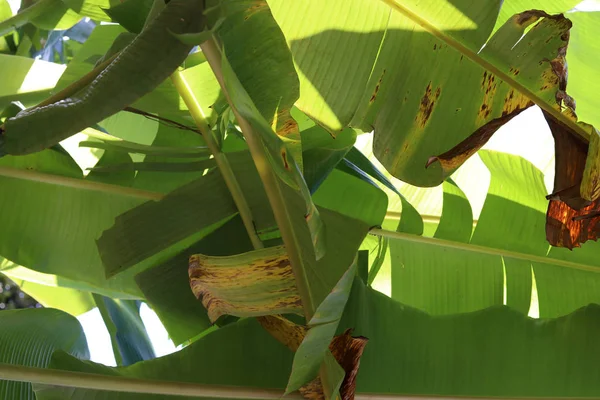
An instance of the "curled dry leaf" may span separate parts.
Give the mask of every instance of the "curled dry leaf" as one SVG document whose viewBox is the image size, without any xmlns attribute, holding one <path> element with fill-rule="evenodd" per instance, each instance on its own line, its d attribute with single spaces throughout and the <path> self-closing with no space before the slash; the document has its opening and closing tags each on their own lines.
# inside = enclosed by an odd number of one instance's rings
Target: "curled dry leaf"
<svg viewBox="0 0 600 400">
<path fill-rule="evenodd" d="M 231 315 L 241 317 L 258 316 L 285 313 L 303 314 L 302 303 L 295 282 L 288 256 L 283 245 L 226 257 L 207 256 L 199 254 L 191 256 L 189 262 L 189 275 L 191 288 L 196 297 L 201 300 L 208 313 L 209 319 L 214 323 L 221 315 Z"/>
</svg>

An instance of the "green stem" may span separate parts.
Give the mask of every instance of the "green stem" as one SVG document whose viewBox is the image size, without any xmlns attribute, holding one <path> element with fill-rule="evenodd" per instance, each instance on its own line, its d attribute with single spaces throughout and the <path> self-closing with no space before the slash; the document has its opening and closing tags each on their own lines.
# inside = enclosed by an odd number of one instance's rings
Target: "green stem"
<svg viewBox="0 0 600 400">
<path fill-rule="evenodd" d="M 158 201 L 165 197 L 160 193 L 103 183 L 74 178 L 43 173 L 35 171 L 18 169 L 4 166 L 0 166 L 0 176 L 25 180 L 47 184 L 85 190 L 100 192 L 132 197 L 137 199 Z"/>
<path fill-rule="evenodd" d="M 520 83 L 503 71 L 491 63 L 481 57 L 474 51 L 470 49 L 454 38 L 450 36 L 422 17 L 398 0 L 381 0 L 392 8 L 403 14 L 431 34 L 441 40 L 445 43 L 495 75 L 521 93 L 527 97 L 545 111 L 573 131 L 584 140 L 589 141 L 589 133 L 575 122 L 549 104 L 529 89 Z"/>
<path fill-rule="evenodd" d="M 527 254 L 506 250 L 493 248 L 477 245 L 434 238 L 399 232 L 391 231 L 380 229 L 371 229 L 370 234 L 374 235 L 407 242 L 426 244 L 445 248 L 461 250 L 476 253 L 499 256 L 527 261 L 537 263 L 550 264 L 568 268 L 596 272 L 600 272 L 600 268 L 574 262 L 552 258 Z"/>
<path fill-rule="evenodd" d="M 251 211 L 233 171 L 224 153 L 222 152 L 212 134 L 206 116 L 184 76 L 180 71 L 176 71 L 171 77 L 172 82 L 188 108 L 188 109 L 204 139 L 207 146 L 213 155 L 223 178 L 230 192 L 238 210 L 249 237 L 255 250 L 265 248 L 256 231 Z"/>
<path fill-rule="evenodd" d="M 222 72 L 222 54 L 215 40 L 211 38 L 200 45 L 203 52 L 234 114 L 241 129 L 264 186 L 266 192 L 290 260 L 296 283 L 303 305 L 304 313 L 307 321 L 311 319 L 316 309 L 308 284 L 308 279 L 304 270 L 302 260 L 293 227 L 286 210 L 285 203 L 275 173 L 270 165 L 261 140 L 254 132 L 249 122 L 240 115 L 226 88 Z"/>
</svg>

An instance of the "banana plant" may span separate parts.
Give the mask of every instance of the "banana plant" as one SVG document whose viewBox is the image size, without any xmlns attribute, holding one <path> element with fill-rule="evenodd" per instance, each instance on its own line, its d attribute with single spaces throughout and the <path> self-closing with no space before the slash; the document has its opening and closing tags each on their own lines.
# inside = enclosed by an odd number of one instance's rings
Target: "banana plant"
<svg viewBox="0 0 600 400">
<path fill-rule="evenodd" d="M 46 309 L 5 311 L 1 342 L 0 387 L 8 397 L 22 399 L 275 398 L 342 399 L 386 397 L 571 398 L 600 396 L 597 374 L 598 297 L 597 222 L 600 215 L 595 47 L 599 13 L 582 11 L 573 0 L 440 1 L 372 0 L 285 2 L 277 0 L 27 0 L 14 15 L 0 2 L 0 30 L 7 45 L 0 56 L 3 84 L 0 89 L 0 272 L 16 281 Z M 542 172 L 524 158 L 481 148 L 504 126 L 535 105 L 540 108 L 556 145 L 554 189 L 548 194 Z M 85 336 L 73 317 L 97 307 L 109 332 L 117 368 L 90 362 Z M 63 32 L 81 21 L 97 25 L 87 39 L 70 43 L 66 65 L 29 57 L 54 45 L 40 40 L 41 34 Z M 157 359 L 138 311 L 142 301 L 154 309 L 179 351 Z M 475 220 L 469 185 L 480 185 L 467 160 L 477 154 L 491 175 L 484 206 Z M 416 187 L 440 187 L 439 217 L 423 216 L 424 202 L 414 195 Z M 373 148 L 360 148 L 366 136 L 373 135 Z M 389 285 L 388 295 L 374 289 Z"/>
</svg>

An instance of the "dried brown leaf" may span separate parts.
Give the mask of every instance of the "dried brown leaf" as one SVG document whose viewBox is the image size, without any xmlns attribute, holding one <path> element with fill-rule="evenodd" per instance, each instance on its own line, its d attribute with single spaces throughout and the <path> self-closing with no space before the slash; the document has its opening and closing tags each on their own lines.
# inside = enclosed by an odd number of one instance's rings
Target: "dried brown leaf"
<svg viewBox="0 0 600 400">
<path fill-rule="evenodd" d="M 592 202 L 583 198 L 581 194 L 581 185 L 588 155 L 589 145 L 548 114 L 544 114 L 552 132 L 555 142 L 555 157 L 556 169 L 554 185 L 554 192 L 547 197 L 550 201 L 547 213 L 546 236 L 549 243 L 554 246 L 572 249 L 589 240 L 597 240 L 600 229 L 600 199 Z"/>
<path fill-rule="evenodd" d="M 355 395 L 356 379 L 360 364 L 360 358 L 369 339 L 361 336 L 357 337 L 351 337 L 352 329 L 347 329 L 343 334 L 335 337 L 330 345 L 330 350 L 336 360 L 345 371 L 345 376 L 339 391 L 341 400 L 353 400 Z M 320 378 L 317 378 L 301 388 L 300 391 L 305 398 L 313 400 L 325 400 L 325 398 Z"/>
<path fill-rule="evenodd" d="M 354 398 L 356 382 L 361 357 L 368 340 L 367 338 L 361 336 L 357 337 L 351 337 L 352 329 L 347 329 L 343 334 L 334 337 L 329 348 L 332 354 L 345 372 L 345 376 L 339 391 L 342 400 L 351 400 Z M 272 316 L 259 317 L 258 320 L 261 324 L 273 337 L 293 351 L 297 350 L 309 329 L 304 326 L 298 325 L 281 316 Z M 319 400 L 325 400 L 323 389 L 319 377 L 312 381 L 301 388 L 300 391 L 303 396 L 308 399 Z"/>
</svg>

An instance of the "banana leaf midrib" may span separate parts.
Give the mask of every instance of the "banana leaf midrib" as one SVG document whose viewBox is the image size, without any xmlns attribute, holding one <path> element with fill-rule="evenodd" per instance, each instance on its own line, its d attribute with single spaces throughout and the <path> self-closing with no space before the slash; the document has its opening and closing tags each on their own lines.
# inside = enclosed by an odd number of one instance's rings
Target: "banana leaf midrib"
<svg viewBox="0 0 600 400">
<path fill-rule="evenodd" d="M 596 267 L 584 264 L 553 258 L 490 247 L 435 238 L 400 232 L 390 231 L 376 228 L 370 231 L 371 235 L 386 237 L 392 239 L 425 244 L 489 255 L 495 255 L 510 258 L 528 261 L 534 263 L 549 264 L 567 268 L 600 273 L 600 267 Z"/>
</svg>

